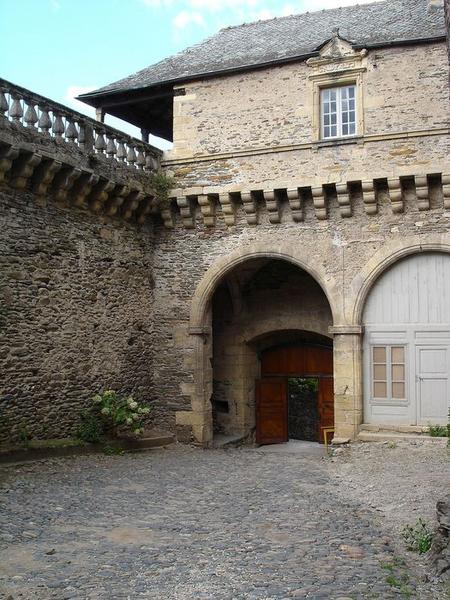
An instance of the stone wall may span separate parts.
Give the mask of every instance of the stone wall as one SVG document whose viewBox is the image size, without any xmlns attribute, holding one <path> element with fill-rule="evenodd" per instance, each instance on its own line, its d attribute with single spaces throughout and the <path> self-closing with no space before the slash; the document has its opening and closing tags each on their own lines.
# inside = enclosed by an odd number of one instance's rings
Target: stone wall
<svg viewBox="0 0 450 600">
<path fill-rule="evenodd" d="M 115 219 L 100 217 L 79 209 L 58 207 L 51 201 L 45 206 L 36 204 L 34 196 L 24 191 L 12 191 L 4 188 L 0 197 L 0 440 L 4 442 L 16 440 L 25 434 L 40 438 L 62 437 L 73 434 L 77 427 L 80 413 L 95 393 L 108 388 L 132 393 L 142 401 L 152 401 L 152 360 L 153 356 L 152 301 L 155 285 L 152 272 L 152 229 L 148 226 L 140 227 Z M 157 419 L 164 421 L 163 409 L 157 406 L 153 412 Z"/>
<path fill-rule="evenodd" d="M 445 15 L 447 30 L 447 42 L 448 48 L 449 64 L 450 66 L 450 0 L 445 0 Z"/>
<path fill-rule="evenodd" d="M 310 77 L 315 71 L 305 62 L 301 62 L 184 84 L 186 95 L 175 97 L 174 116 L 174 148 L 167 158 L 176 159 L 215 155 L 312 143 L 314 137 L 313 122 L 315 108 L 314 87 Z M 367 136 L 387 133 L 411 131 L 448 127 L 448 66 L 445 42 L 372 50 L 362 61 L 362 90 L 364 113 L 363 133 Z M 313 172 L 308 164 L 301 170 L 307 178 Z M 257 177 L 263 172 L 259 168 Z"/>
</svg>

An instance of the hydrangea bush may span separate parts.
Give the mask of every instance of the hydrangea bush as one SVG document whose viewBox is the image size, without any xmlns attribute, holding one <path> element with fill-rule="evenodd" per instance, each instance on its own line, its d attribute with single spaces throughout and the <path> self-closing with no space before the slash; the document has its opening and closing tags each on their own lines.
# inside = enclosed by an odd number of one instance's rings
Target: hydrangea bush
<svg viewBox="0 0 450 600">
<path fill-rule="evenodd" d="M 141 435 L 144 430 L 143 418 L 149 414 L 150 410 L 149 406 L 141 405 L 130 396 L 121 396 L 112 390 L 107 390 L 101 394 L 96 395 L 92 398 L 93 408 L 104 424 L 106 430 L 112 433 L 116 434 L 119 427 L 122 429 L 129 429 L 136 435 Z"/>
</svg>

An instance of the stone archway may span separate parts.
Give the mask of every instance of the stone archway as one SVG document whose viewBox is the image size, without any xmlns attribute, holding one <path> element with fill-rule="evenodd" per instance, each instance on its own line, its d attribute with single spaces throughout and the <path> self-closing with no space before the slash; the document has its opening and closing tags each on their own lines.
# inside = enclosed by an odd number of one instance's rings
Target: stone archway
<svg viewBox="0 0 450 600">
<path fill-rule="evenodd" d="M 192 411 L 177 413 L 177 425 L 190 426 L 196 441 L 206 445 L 213 440 L 213 420 L 211 400 L 214 391 L 213 368 L 213 332 L 212 303 L 215 292 L 227 277 L 240 266 L 249 264 L 253 261 L 264 261 L 277 260 L 288 264 L 302 272 L 311 279 L 320 291 L 329 309 L 329 319 L 322 333 L 328 335 L 328 327 L 340 319 L 339 313 L 340 299 L 337 286 L 333 278 L 326 273 L 321 265 L 319 267 L 315 256 L 301 255 L 300 250 L 294 250 L 292 245 L 278 245 L 274 248 L 269 248 L 264 244 L 256 244 L 246 249 L 242 249 L 218 260 L 207 272 L 197 288 L 192 303 L 189 333 L 192 337 L 195 354 L 191 398 Z M 258 327 L 267 330 L 291 328 L 293 324 L 285 321 L 278 323 L 275 328 L 273 323 L 260 323 L 249 331 L 249 339 L 258 335 Z M 241 420 L 243 429 L 250 429 L 252 416 L 248 417 L 251 411 L 247 411 L 247 416 L 243 415 Z M 249 392 L 241 388 L 241 398 Z M 294 328 L 302 328 L 297 319 Z M 230 294 L 234 295 L 232 282 Z"/>
<path fill-rule="evenodd" d="M 399 241 L 389 244 L 373 256 L 354 279 L 348 291 L 349 306 L 350 308 L 349 319 L 354 325 L 355 329 L 360 329 L 362 335 L 359 340 L 354 339 L 358 346 L 358 352 L 354 354 L 355 366 L 354 371 L 355 389 L 359 389 L 361 394 L 360 411 L 360 422 L 365 422 L 367 417 L 363 415 L 363 403 L 367 414 L 368 392 L 368 386 L 367 382 L 368 372 L 371 368 L 368 359 L 368 351 L 369 337 L 371 336 L 372 343 L 375 338 L 369 329 L 364 333 L 364 320 L 363 316 L 367 301 L 373 289 L 386 273 L 393 269 L 401 262 L 411 257 L 433 253 L 450 254 L 450 240 L 448 235 L 435 235 L 417 236 L 406 241 Z M 410 425 L 414 426 L 409 417 L 403 422 L 399 416 L 393 420 L 403 426 Z M 410 390 L 414 383 L 416 372 L 411 370 L 409 374 L 410 382 Z M 399 329 L 398 322 L 395 329 Z"/>
</svg>

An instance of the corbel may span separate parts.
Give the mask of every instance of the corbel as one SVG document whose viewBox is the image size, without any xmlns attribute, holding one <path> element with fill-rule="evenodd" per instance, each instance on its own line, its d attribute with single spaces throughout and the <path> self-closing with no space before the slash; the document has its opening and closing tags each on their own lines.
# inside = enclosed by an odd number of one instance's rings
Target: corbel
<svg viewBox="0 0 450 600">
<path fill-rule="evenodd" d="M 86 199 L 90 193 L 93 187 L 99 181 L 99 176 L 92 173 L 83 173 L 77 180 L 72 188 L 71 193 L 72 202 L 75 206 L 82 207 L 84 204 Z"/>
<path fill-rule="evenodd" d="M 32 187 L 33 192 L 37 194 L 38 197 L 45 197 L 56 175 L 62 168 L 62 162 L 49 158 L 45 158 L 38 166 L 33 176 Z"/>
<path fill-rule="evenodd" d="M 101 179 L 93 188 L 88 196 L 87 200 L 90 210 L 96 213 L 100 212 L 102 208 L 106 202 L 111 192 L 115 188 L 116 184 L 109 180 L 105 179 Z"/>
<path fill-rule="evenodd" d="M 203 220 L 205 227 L 214 227 L 215 223 L 215 204 L 213 200 L 210 195 L 206 194 L 200 194 L 197 196 L 198 204 L 199 204 Z"/>
<path fill-rule="evenodd" d="M 150 213 L 152 209 L 153 197 L 151 196 L 145 196 L 138 208 L 136 212 L 136 217 L 138 225 L 143 225 L 145 222 L 149 213 Z"/>
<path fill-rule="evenodd" d="M 222 210 L 224 217 L 225 223 L 227 226 L 231 226 L 235 225 L 236 220 L 236 216 L 235 205 L 229 192 L 219 194 L 219 200 Z"/>
<path fill-rule="evenodd" d="M 0 157 L 0 182 L 5 181 L 5 177 L 6 173 L 10 172 L 13 162 L 19 155 L 19 149 L 13 146 L 9 146 L 1 150 Z"/>
<path fill-rule="evenodd" d="M 184 227 L 190 229 L 194 228 L 195 224 L 194 219 L 193 209 L 191 201 L 187 196 L 177 196 L 177 204 L 180 209 L 180 213 Z"/>
<path fill-rule="evenodd" d="M 378 211 L 377 203 L 376 198 L 374 180 L 361 182 L 364 208 L 367 215 L 376 215 Z"/>
<path fill-rule="evenodd" d="M 174 228 L 175 224 L 174 211 L 173 213 L 172 202 L 177 200 L 175 198 L 169 198 L 163 201 L 161 205 L 160 211 L 164 226 L 169 229 Z"/>
<path fill-rule="evenodd" d="M 130 194 L 130 189 L 128 185 L 124 184 L 117 184 L 114 189 L 109 195 L 109 197 L 105 205 L 105 213 L 109 216 L 116 215 L 119 209 L 123 204 L 126 197 Z"/>
<path fill-rule="evenodd" d="M 315 210 L 315 214 L 318 220 L 327 220 L 327 209 L 324 188 L 323 190 L 323 185 L 319 187 L 315 187 L 311 189 L 313 201 L 313 203 Z"/>
<path fill-rule="evenodd" d="M 404 204 L 402 190 L 401 186 L 401 182 L 399 178 L 389 178 L 388 181 L 389 196 L 391 201 L 392 210 L 394 214 L 404 213 Z"/>
<path fill-rule="evenodd" d="M 344 184 L 336 184 L 337 201 L 339 205 L 341 218 L 347 218 L 352 216 L 352 210 L 350 200 L 350 196 L 347 182 Z"/>
<path fill-rule="evenodd" d="M 450 210 L 450 174 L 443 174 L 442 177 L 442 185 L 443 195 L 444 209 L 446 210 Z"/>
<path fill-rule="evenodd" d="M 256 207 L 256 203 L 254 195 L 254 192 L 241 192 L 241 199 L 246 217 L 247 223 L 250 225 L 257 225 L 258 220 L 257 217 Z"/>
<path fill-rule="evenodd" d="M 15 161 L 11 171 L 11 176 L 10 183 L 11 187 L 21 190 L 25 188 L 29 179 L 33 174 L 35 169 L 40 163 L 43 157 L 35 153 L 21 153 Z"/>
<path fill-rule="evenodd" d="M 427 176 L 415 176 L 416 195 L 417 199 L 418 207 L 419 211 L 424 211 L 430 209 L 430 201 L 429 194 L 428 181 Z"/>
<path fill-rule="evenodd" d="M 65 201 L 76 180 L 84 174 L 80 168 L 69 166 L 64 166 L 55 176 L 52 183 L 52 188 L 55 200 L 61 203 Z"/>
<path fill-rule="evenodd" d="M 293 189 L 287 189 L 287 196 L 290 208 L 291 208 L 292 217 L 295 222 L 300 222 L 304 220 L 304 213 L 302 199 L 298 188 Z"/>
<path fill-rule="evenodd" d="M 268 190 L 263 192 L 270 223 L 275 224 L 280 223 L 280 208 L 279 199 L 275 191 L 276 190 Z"/>
<path fill-rule="evenodd" d="M 130 220 L 134 212 L 138 207 L 141 202 L 145 196 L 144 192 L 140 190 L 133 189 L 126 198 L 124 203 L 122 206 L 122 215 L 125 220 Z"/>
</svg>

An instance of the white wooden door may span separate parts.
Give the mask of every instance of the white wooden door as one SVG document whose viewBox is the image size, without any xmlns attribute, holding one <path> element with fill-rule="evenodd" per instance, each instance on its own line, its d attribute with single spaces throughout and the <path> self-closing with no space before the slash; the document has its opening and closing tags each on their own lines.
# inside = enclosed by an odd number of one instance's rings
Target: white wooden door
<svg viewBox="0 0 450 600">
<path fill-rule="evenodd" d="M 422 425 L 433 424 L 446 424 L 448 411 L 450 407 L 450 392 L 449 381 L 450 367 L 449 363 L 450 359 L 449 352 L 450 348 L 446 346 L 416 346 L 417 412 L 417 422 Z"/>
<path fill-rule="evenodd" d="M 365 423 L 408 425 L 446 424 L 450 399 L 450 254 L 432 252 L 414 255 L 396 263 L 377 280 L 367 299 L 363 319 L 365 329 L 363 349 L 364 393 L 364 419 Z M 393 348 L 403 347 L 405 356 L 404 371 L 400 394 L 392 376 L 392 369 L 400 370 L 393 361 L 389 361 Z M 385 348 L 386 364 L 373 360 L 374 348 Z"/>
</svg>

